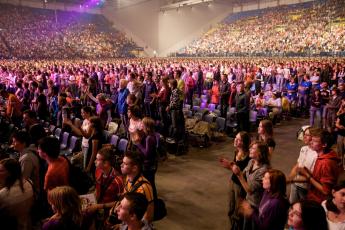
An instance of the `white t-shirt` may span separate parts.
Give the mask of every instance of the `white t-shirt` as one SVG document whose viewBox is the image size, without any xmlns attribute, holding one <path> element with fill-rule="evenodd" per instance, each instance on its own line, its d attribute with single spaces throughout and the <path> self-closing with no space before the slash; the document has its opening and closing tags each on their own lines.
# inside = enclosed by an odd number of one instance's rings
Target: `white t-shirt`
<svg viewBox="0 0 345 230">
<path fill-rule="evenodd" d="M 89 120 L 85 119 L 84 118 L 81 128 L 84 132 L 87 132 L 88 131 L 91 124 Z M 82 147 L 87 147 L 85 148 L 89 147 L 89 139 L 84 137 L 82 139 Z"/>
<path fill-rule="evenodd" d="M 309 169 L 312 172 L 314 168 L 317 157 L 317 153 L 308 146 L 303 146 L 300 151 L 299 157 L 298 158 L 297 163 L 299 167 L 305 167 Z M 296 186 L 303 188 L 308 189 L 308 183 L 296 183 Z M 299 175 L 298 174 L 295 178 L 296 180 L 303 179 L 303 177 Z"/>
<path fill-rule="evenodd" d="M 341 222 L 336 222 L 338 223 L 330 221 L 328 217 L 328 211 L 326 205 L 326 200 L 321 203 L 321 204 L 324 209 L 325 210 L 327 219 L 328 227 L 329 230 L 345 230 L 345 221 Z"/>
</svg>

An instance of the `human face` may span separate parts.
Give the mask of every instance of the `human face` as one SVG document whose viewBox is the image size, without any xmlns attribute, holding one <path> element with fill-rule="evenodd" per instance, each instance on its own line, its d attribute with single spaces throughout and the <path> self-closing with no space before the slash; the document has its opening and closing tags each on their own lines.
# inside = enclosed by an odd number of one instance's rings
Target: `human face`
<svg viewBox="0 0 345 230">
<path fill-rule="evenodd" d="M 320 152 L 324 149 L 325 145 L 321 142 L 321 138 L 319 137 L 312 137 L 311 143 L 311 147 L 314 151 L 319 152 Z"/>
<path fill-rule="evenodd" d="M 270 183 L 270 176 L 268 172 L 267 171 L 264 175 L 262 182 L 263 186 L 263 187 L 265 190 L 269 190 L 271 186 Z"/>
<path fill-rule="evenodd" d="M 333 202 L 339 210 L 345 210 L 345 188 L 344 188 L 342 189 L 341 189 L 337 191 L 332 191 L 333 198 Z"/>
<path fill-rule="evenodd" d="M 85 112 L 82 108 L 81 113 L 83 119 L 88 119 L 90 116 L 90 114 L 86 112 Z"/>
<path fill-rule="evenodd" d="M 131 161 L 128 157 L 125 156 L 123 159 L 123 161 L 121 165 L 121 171 L 123 175 L 127 175 L 131 173 L 132 171 L 132 166 L 133 168 Z"/>
<path fill-rule="evenodd" d="M 44 159 L 46 158 L 46 153 L 42 151 L 42 149 L 38 147 L 37 150 L 38 153 L 41 158 Z"/>
<path fill-rule="evenodd" d="M 263 122 L 260 122 L 258 128 L 258 134 L 259 134 L 263 135 L 264 133 L 264 129 L 262 123 Z"/>
<path fill-rule="evenodd" d="M 303 140 L 306 145 L 309 145 L 311 142 L 312 138 L 310 134 L 310 130 L 308 128 L 304 133 Z"/>
<path fill-rule="evenodd" d="M 251 146 L 250 149 L 249 153 L 249 157 L 252 159 L 258 160 L 260 155 L 257 144 L 255 144 Z"/>
<path fill-rule="evenodd" d="M 23 120 L 24 126 L 30 126 L 32 122 L 30 118 L 27 114 L 24 114 L 23 116 Z"/>
<path fill-rule="evenodd" d="M 242 146 L 242 140 L 240 134 L 237 134 L 234 141 L 234 147 L 237 148 L 241 148 Z"/>
<path fill-rule="evenodd" d="M 12 140 L 12 144 L 15 151 L 20 152 L 22 152 L 23 151 L 25 147 L 25 143 L 22 143 L 18 141 L 14 138 Z"/>
<path fill-rule="evenodd" d="M 98 154 L 96 156 L 95 162 L 95 166 L 98 168 L 103 169 L 104 165 L 104 159 L 102 155 Z"/>
<path fill-rule="evenodd" d="M 128 220 L 129 220 L 130 216 L 129 211 L 130 206 L 130 202 L 125 198 L 123 198 L 121 202 L 120 201 L 120 205 L 116 208 L 117 216 L 118 214 L 118 219 L 125 222 Z"/>
<path fill-rule="evenodd" d="M 302 212 L 300 203 L 295 203 L 289 210 L 288 221 L 288 225 L 292 227 L 294 228 L 292 229 L 301 229 L 303 225 L 302 216 Z"/>
</svg>

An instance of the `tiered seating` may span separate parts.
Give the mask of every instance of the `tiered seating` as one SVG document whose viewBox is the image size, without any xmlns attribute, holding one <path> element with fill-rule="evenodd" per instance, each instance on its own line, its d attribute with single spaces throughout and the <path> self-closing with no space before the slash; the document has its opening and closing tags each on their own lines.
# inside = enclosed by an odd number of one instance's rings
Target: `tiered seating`
<svg viewBox="0 0 345 230">
<path fill-rule="evenodd" d="M 345 55 L 345 29 L 344 25 L 345 17 L 345 6 L 343 0 L 330 0 L 326 1 L 317 1 L 314 3 L 298 4 L 289 6 L 279 6 L 279 7 L 234 14 L 228 17 L 222 22 L 181 50 L 179 54 L 189 56 L 227 56 L 250 55 L 274 55 L 283 54 L 291 56 L 299 56 L 304 55 L 309 56 L 314 54 L 323 55 L 330 55 L 336 53 L 339 55 Z"/>
<path fill-rule="evenodd" d="M 126 57 L 133 57 L 131 50 L 125 48 L 135 46 L 135 44 L 131 41 L 121 32 L 114 29 L 109 21 L 103 15 L 95 15 L 84 13 L 57 11 L 56 17 L 59 21 L 55 22 L 55 11 L 46 9 L 38 9 L 1 4 L 0 9 L 0 27 L 3 31 L 0 31 L 0 49 L 4 57 L 14 57 L 23 59 L 46 58 L 52 59 L 81 58 L 103 58 Z"/>
</svg>

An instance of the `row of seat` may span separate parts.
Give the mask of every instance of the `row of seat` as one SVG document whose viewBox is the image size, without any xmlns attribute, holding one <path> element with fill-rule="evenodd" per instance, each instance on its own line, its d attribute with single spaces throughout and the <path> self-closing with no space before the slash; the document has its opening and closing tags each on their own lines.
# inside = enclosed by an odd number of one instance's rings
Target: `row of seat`
<svg viewBox="0 0 345 230">
<path fill-rule="evenodd" d="M 53 125 L 49 125 L 49 130 L 53 136 L 60 140 L 60 146 L 61 154 L 67 155 L 71 155 L 72 153 L 80 150 L 81 148 L 81 138 L 72 135 L 68 132 L 63 132 L 62 134 L 62 130 L 61 128 L 57 128 Z M 117 149 L 120 153 L 124 153 L 126 151 L 128 144 L 128 140 L 124 138 L 121 138 L 115 134 L 111 135 L 108 131 L 104 131 L 105 143 L 111 144 L 113 147 Z"/>
</svg>

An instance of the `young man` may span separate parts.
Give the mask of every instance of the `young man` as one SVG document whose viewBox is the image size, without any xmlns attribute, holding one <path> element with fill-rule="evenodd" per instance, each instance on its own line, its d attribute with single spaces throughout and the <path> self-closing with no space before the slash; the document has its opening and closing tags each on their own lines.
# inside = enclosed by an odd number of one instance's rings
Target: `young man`
<svg viewBox="0 0 345 230">
<path fill-rule="evenodd" d="M 36 148 L 34 145 L 30 145 L 30 138 L 29 134 L 25 131 L 19 131 L 13 135 L 12 138 L 12 144 L 14 148 L 14 150 L 18 152 L 20 154 L 19 158 L 19 162 L 21 166 L 22 174 L 23 178 L 26 179 L 30 179 L 32 182 L 34 187 L 37 192 L 40 190 L 39 181 L 39 170 L 40 168 L 39 161 L 38 157 L 36 153 Z"/>
<path fill-rule="evenodd" d="M 95 162 L 96 168 L 95 176 L 96 182 L 96 196 L 97 204 L 88 207 L 88 211 L 94 211 L 100 209 L 108 209 L 114 206 L 116 201 L 118 201 L 123 192 L 123 182 L 121 174 L 112 167 L 112 155 L 113 153 L 111 147 L 104 147 L 98 151 Z"/>
<path fill-rule="evenodd" d="M 154 200 L 153 193 L 151 185 L 147 179 L 143 177 L 141 170 L 143 161 L 140 155 L 131 152 L 127 152 L 124 157 L 121 166 L 121 173 L 125 176 L 125 180 L 124 193 L 135 192 L 144 194 L 148 202 L 148 206 L 146 211 L 144 215 L 144 219 L 149 222 L 153 221 L 154 207 Z"/>
<path fill-rule="evenodd" d="M 312 134 L 312 138 L 311 149 L 317 152 L 318 157 L 317 157 L 314 168 L 312 172 L 305 167 L 300 170 L 300 174 L 306 178 L 306 182 L 309 182 L 310 188 L 307 195 L 306 199 L 314 200 L 320 203 L 328 198 L 336 181 L 341 170 L 339 163 L 339 159 L 337 156 L 337 154 L 330 149 L 332 145 L 332 137 L 330 133 L 326 131 L 321 129 L 317 129 Z"/>
<path fill-rule="evenodd" d="M 60 151 L 60 144 L 58 139 L 54 137 L 46 137 L 39 141 L 38 152 L 39 156 L 46 161 L 48 165 L 48 169 L 45 176 L 44 183 L 44 190 L 47 191 L 59 186 L 69 185 L 69 165 L 66 159 L 59 155 Z"/>
<path fill-rule="evenodd" d="M 154 228 L 147 222 L 148 221 L 142 220 L 148 206 L 148 203 L 146 198 L 144 194 L 138 193 L 132 192 L 134 193 L 129 193 L 125 194 L 120 204 L 117 208 L 116 210 L 118 217 L 119 220 L 123 221 L 123 224 L 120 226 L 120 230 L 151 230 Z"/>
</svg>

